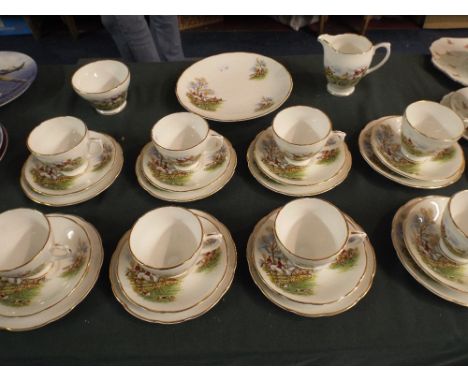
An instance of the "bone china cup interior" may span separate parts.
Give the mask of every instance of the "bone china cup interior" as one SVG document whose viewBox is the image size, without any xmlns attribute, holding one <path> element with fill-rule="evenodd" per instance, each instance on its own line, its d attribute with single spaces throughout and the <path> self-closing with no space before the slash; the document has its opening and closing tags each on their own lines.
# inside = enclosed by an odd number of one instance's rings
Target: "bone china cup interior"
<svg viewBox="0 0 468 382">
<path fill-rule="evenodd" d="M 402 151 L 405 156 L 414 161 L 422 161 L 453 145 L 462 135 L 464 131 L 464 127 L 463 122 L 459 116 L 449 108 L 432 101 L 418 101 L 411 104 L 406 108 L 402 121 L 401 135 L 402 143 Z"/>
<path fill-rule="evenodd" d="M 49 222 L 43 214 L 33 209 L 20 208 L 6 211 L 0 214 L 0 277 L 18 277 L 27 275 L 36 270 L 46 262 L 47 250 L 53 240 Z"/>
<path fill-rule="evenodd" d="M 115 114 L 122 110 L 126 104 L 127 92 L 130 81 L 130 73 L 127 66 L 121 62 L 113 60 L 100 60 L 83 66 L 76 71 L 72 78 L 72 85 L 77 94 L 92 104 L 99 113 L 104 114 Z"/>
<path fill-rule="evenodd" d="M 447 206 L 442 215 L 441 230 L 441 236 L 440 245 L 445 254 L 451 259 L 460 263 L 468 263 L 468 190 L 464 190 L 455 194 L 451 197 Z"/>
<path fill-rule="evenodd" d="M 272 126 L 274 139 L 280 150 L 286 155 L 287 159 L 293 162 L 298 162 L 310 160 L 316 154 L 325 146 L 328 138 L 332 131 L 332 125 L 330 120 L 327 115 L 318 109 L 305 106 L 295 106 L 283 110 L 275 116 Z"/>
<path fill-rule="evenodd" d="M 159 276 L 170 277 L 181 275 L 194 264 L 201 250 L 203 239 L 203 232 L 201 223 L 197 216 L 185 208 L 169 206 L 155 209 L 145 214 L 136 222 L 131 231 L 129 241 L 130 251 L 135 261 L 148 271 Z"/>
<path fill-rule="evenodd" d="M 208 124 L 203 118 L 195 114 L 188 112 L 180 112 L 167 115 L 158 121 L 154 126 L 152 130 L 152 140 L 155 146 L 162 156 L 171 161 L 181 166 L 189 166 L 196 163 L 206 148 L 210 131 Z"/>
<path fill-rule="evenodd" d="M 316 198 L 302 198 L 290 202 L 281 208 L 275 220 L 274 233 L 280 248 L 287 257 L 298 266 L 307 268 L 321 265 L 329 262 L 340 253 L 348 240 L 349 232 L 348 226 L 344 217 L 340 210 L 326 201 Z"/>
</svg>

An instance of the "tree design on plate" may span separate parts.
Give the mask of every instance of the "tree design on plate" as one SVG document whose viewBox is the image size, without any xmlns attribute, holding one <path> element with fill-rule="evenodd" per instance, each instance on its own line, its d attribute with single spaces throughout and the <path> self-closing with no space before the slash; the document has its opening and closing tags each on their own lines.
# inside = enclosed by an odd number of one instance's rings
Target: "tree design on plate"
<svg viewBox="0 0 468 382">
<path fill-rule="evenodd" d="M 111 161 L 113 152 L 113 147 L 109 144 L 104 142 L 103 147 L 103 151 L 100 156 L 98 161 L 93 167 L 92 171 L 96 172 L 102 169 Z"/>
<path fill-rule="evenodd" d="M 351 72 L 347 72 L 343 74 L 339 74 L 329 66 L 325 66 L 325 74 L 328 82 L 334 85 L 341 87 L 346 87 L 355 86 L 365 74 L 367 71 L 368 67 L 362 67 Z"/>
<path fill-rule="evenodd" d="M 326 165 L 331 164 L 336 161 L 340 153 L 340 149 L 338 148 L 333 148 L 335 149 L 325 150 L 321 151 L 318 155 L 316 160 L 317 160 L 316 164 L 322 164 Z"/>
<path fill-rule="evenodd" d="M 202 77 L 198 78 L 195 78 L 195 80 L 190 82 L 188 90 L 186 94 L 189 99 L 193 105 L 203 110 L 210 111 L 216 111 L 218 108 L 224 101 L 223 99 L 215 96 L 215 91 L 209 88 L 208 83 L 206 79 Z"/>
<path fill-rule="evenodd" d="M 63 268 L 62 272 L 60 275 L 61 278 L 70 279 L 74 277 L 78 274 L 85 264 L 89 247 L 87 243 L 83 240 L 79 238 L 77 249 L 75 254 L 74 254 L 72 263 Z"/>
<path fill-rule="evenodd" d="M 209 162 L 205 165 L 204 170 L 207 171 L 214 171 L 221 167 L 225 162 L 227 157 L 227 148 L 223 145 L 221 148 L 212 155 Z"/>
<path fill-rule="evenodd" d="M 71 186 L 76 176 L 71 176 L 63 174 L 63 171 L 72 171 L 83 165 L 84 161 L 82 157 L 78 157 L 74 159 L 69 159 L 57 164 L 47 164 L 36 159 L 33 160 L 34 166 L 30 171 L 34 182 L 44 188 L 47 188 L 53 190 L 66 190 Z"/>
<path fill-rule="evenodd" d="M 268 168 L 272 172 L 280 177 L 287 179 L 302 180 L 305 174 L 305 168 L 302 166 L 297 166 L 289 163 L 271 136 L 269 136 L 264 138 L 261 144 L 262 156 L 262 161 Z"/>
<path fill-rule="evenodd" d="M 411 240 L 414 241 L 423 260 L 432 270 L 441 276 L 456 283 L 465 284 L 466 282 L 463 267 L 444 256 L 440 247 L 440 232 L 435 223 L 436 217 L 436 211 L 431 208 L 420 208 L 414 216 L 411 222 L 412 231 Z"/>
<path fill-rule="evenodd" d="M 158 152 L 156 148 L 151 147 L 147 164 L 151 171 L 152 175 L 160 181 L 167 184 L 180 186 L 184 186 L 188 181 L 192 175 L 192 172 L 178 169 L 174 167 L 174 165 L 164 159 L 162 155 Z"/>
<path fill-rule="evenodd" d="M 360 253 L 358 248 L 353 248 L 349 249 L 344 249 L 341 253 L 329 267 L 343 272 L 347 271 L 355 266 L 357 263 Z"/>
<path fill-rule="evenodd" d="M 312 270 L 296 267 L 285 257 L 279 248 L 271 228 L 269 228 L 265 234 L 260 238 L 259 249 L 263 255 L 259 265 L 267 274 L 269 278 L 276 286 L 289 293 L 299 295 L 314 295 L 315 280 L 316 276 Z"/>
<path fill-rule="evenodd" d="M 197 272 L 205 272 L 207 273 L 215 269 L 219 262 L 221 255 L 222 251 L 220 247 L 219 247 L 215 249 L 202 255 L 202 257 L 197 263 Z"/>
<path fill-rule="evenodd" d="M 166 303 L 174 301 L 181 288 L 181 279 L 175 278 L 169 278 L 159 277 L 143 269 L 140 265 L 134 263 L 127 269 L 126 276 L 135 292 L 146 300 L 153 302 Z"/>
<path fill-rule="evenodd" d="M 274 102 L 272 97 L 267 97 L 263 96 L 260 101 L 260 102 L 257 103 L 255 110 L 255 112 L 263 111 L 269 109 L 272 105 L 273 107 Z"/>
<path fill-rule="evenodd" d="M 422 157 L 426 155 L 421 150 L 417 149 L 416 145 L 414 143 L 410 138 L 403 134 L 401 136 L 401 144 L 404 149 L 409 153 L 417 157 Z"/>
<path fill-rule="evenodd" d="M 455 147 L 450 147 L 441 151 L 435 155 L 432 159 L 432 161 L 445 162 L 447 162 L 454 158 L 456 151 Z"/>
<path fill-rule="evenodd" d="M 266 63 L 263 59 L 257 57 L 255 65 L 251 68 L 251 72 L 252 72 L 249 77 L 252 80 L 259 80 L 263 79 L 267 76 L 268 72 L 268 69 Z"/>
<path fill-rule="evenodd" d="M 35 279 L 5 278 L 0 278 L 0 304 L 11 307 L 23 307 L 28 306 L 37 295 L 39 295 L 41 289 L 45 281 L 45 275 L 39 278 Z"/>
</svg>

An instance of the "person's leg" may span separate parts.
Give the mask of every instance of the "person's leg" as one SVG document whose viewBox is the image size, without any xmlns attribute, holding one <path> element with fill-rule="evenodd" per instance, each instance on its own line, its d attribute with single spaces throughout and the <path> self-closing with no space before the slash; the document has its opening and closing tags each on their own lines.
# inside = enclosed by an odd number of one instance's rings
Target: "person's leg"
<svg viewBox="0 0 468 382">
<path fill-rule="evenodd" d="M 138 62 L 150 62 L 161 61 L 161 60 L 147 23 L 144 16 L 111 16 L 115 18 L 113 30 L 117 32 L 118 38 L 124 41 L 134 60 Z"/>
<path fill-rule="evenodd" d="M 125 61 L 134 61 L 134 58 L 129 48 L 126 40 L 117 24 L 116 17 L 118 16 L 105 15 L 101 16 L 101 21 L 106 30 L 108 31 L 114 41 L 121 56 Z"/>
<path fill-rule="evenodd" d="M 184 60 L 184 55 L 181 40 L 177 16 L 150 16 L 150 20 L 149 25 L 152 35 L 161 58 L 165 61 L 177 61 Z"/>
</svg>

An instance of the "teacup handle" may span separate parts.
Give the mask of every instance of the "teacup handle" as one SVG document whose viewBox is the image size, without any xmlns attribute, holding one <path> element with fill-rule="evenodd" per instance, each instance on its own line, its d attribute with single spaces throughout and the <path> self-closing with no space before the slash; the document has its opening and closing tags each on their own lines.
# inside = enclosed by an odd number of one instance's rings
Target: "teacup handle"
<svg viewBox="0 0 468 382">
<path fill-rule="evenodd" d="M 383 65 L 384 65 L 389 58 L 390 57 L 391 49 L 391 44 L 387 42 L 383 42 L 375 45 L 373 47 L 374 54 L 377 49 L 382 48 L 386 49 L 386 53 L 383 59 L 377 64 L 367 70 L 366 75 L 367 75 L 373 72 L 378 69 Z"/>
<path fill-rule="evenodd" d="M 213 131 L 210 131 L 208 145 L 207 143 L 206 152 L 209 153 L 213 153 L 219 150 L 223 146 L 224 142 L 224 137 L 221 135 Z"/>
<path fill-rule="evenodd" d="M 100 157 L 104 150 L 104 147 L 103 142 L 101 138 L 93 137 L 94 138 L 89 138 L 88 143 L 88 168 L 93 166 L 99 161 Z"/>
<path fill-rule="evenodd" d="M 70 247 L 66 245 L 56 243 L 54 243 L 50 250 L 50 254 L 55 258 L 59 260 L 64 258 L 72 254 L 73 253 Z"/>
<path fill-rule="evenodd" d="M 354 248 L 361 244 L 367 238 L 367 234 L 365 232 L 357 231 L 352 231 L 349 236 L 347 244 L 347 248 Z"/>
<path fill-rule="evenodd" d="M 333 131 L 332 131 L 325 145 L 323 150 L 331 150 L 336 148 L 340 146 L 345 139 L 346 135 L 346 133 L 341 131 L 335 130 Z"/>
<path fill-rule="evenodd" d="M 202 246 L 201 254 L 213 251 L 221 245 L 223 239 L 223 235 L 221 233 L 215 232 L 213 233 L 204 234 Z"/>
</svg>

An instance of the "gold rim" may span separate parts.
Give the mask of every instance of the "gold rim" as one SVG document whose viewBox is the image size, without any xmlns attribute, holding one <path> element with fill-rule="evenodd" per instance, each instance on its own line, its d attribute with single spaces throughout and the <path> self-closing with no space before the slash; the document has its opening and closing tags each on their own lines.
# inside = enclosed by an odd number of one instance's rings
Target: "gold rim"
<svg viewBox="0 0 468 382">
<path fill-rule="evenodd" d="M 321 184 L 327 183 L 331 183 L 330 188 L 320 189 L 319 191 L 307 192 L 302 193 L 281 191 L 276 188 L 271 183 L 279 183 L 274 180 L 270 180 L 268 176 L 263 174 L 256 164 L 254 158 L 251 158 L 254 145 L 257 138 L 250 144 L 247 154 L 247 163 L 251 174 L 261 185 L 270 190 L 279 194 L 296 197 L 304 197 L 318 195 L 326 192 L 340 185 L 347 177 L 352 166 L 352 157 L 346 145 L 345 146 L 346 151 L 345 152 L 346 159 L 345 160 L 345 164 L 336 174 L 336 175 L 327 180 L 312 186 L 286 185 L 295 189 L 316 187 Z M 254 173 L 259 172 L 258 176 Z"/>
<path fill-rule="evenodd" d="M 224 141 L 226 141 L 227 150 L 229 154 L 229 160 L 227 165 L 223 172 L 219 176 L 219 177 L 213 180 L 207 184 L 203 186 L 194 188 L 189 190 L 180 190 L 170 189 L 154 184 L 147 174 L 145 173 L 143 159 L 145 151 L 147 151 L 152 142 L 147 143 L 140 152 L 139 156 L 141 156 L 142 160 L 142 173 L 145 178 L 146 179 L 157 188 L 163 190 L 170 192 L 177 192 L 177 193 L 194 191 L 202 189 L 211 185 L 217 181 L 226 174 L 230 164 L 232 151 L 232 144 L 227 138 L 223 137 Z"/>
<path fill-rule="evenodd" d="M 144 214 L 137 219 L 131 227 L 128 241 L 129 251 L 133 260 L 145 268 L 148 268 L 155 271 L 162 271 L 175 269 L 183 265 L 188 263 L 201 249 L 203 244 L 204 233 L 202 224 L 199 218 L 188 209 L 184 207 L 172 205 L 170 206 L 163 206 L 149 211 Z M 182 210 L 189 213 L 196 218 L 196 222 L 197 221 L 200 228 L 200 239 L 196 249 L 191 253 L 190 257 L 179 263 L 172 266 L 166 267 L 157 267 L 151 266 L 138 259 L 134 249 L 132 248 L 131 243 L 131 236 L 135 228 L 138 223 L 142 219 L 148 215 L 162 209 L 166 209 L 168 208 L 173 208 Z"/>
<path fill-rule="evenodd" d="M 170 151 L 187 151 L 194 148 L 204 142 L 209 136 L 212 130 L 211 130 L 207 121 L 199 115 L 191 112 L 176 112 L 178 113 L 174 113 L 167 115 L 156 122 L 153 126 L 151 132 L 151 140 L 154 144 L 155 145 L 165 150 Z M 197 143 L 187 148 L 179 149 L 173 149 L 165 147 L 155 141 L 154 137 L 154 133 L 153 132 L 156 126 L 164 119 L 175 114 L 184 114 L 186 113 L 192 114 L 197 117 L 201 119 L 206 127 L 206 133 L 202 139 Z"/>
<path fill-rule="evenodd" d="M 436 141 L 448 142 L 455 143 L 463 136 L 464 130 L 464 124 L 462 119 L 450 108 L 446 106 L 434 101 L 425 100 L 421 100 L 412 103 L 406 107 L 403 116 L 410 126 L 420 134 L 431 140 Z M 451 139 L 445 138 L 447 139 L 440 139 L 431 136 L 423 132 L 411 123 L 407 116 L 407 109 L 411 106 L 420 103 L 428 103 L 435 104 L 443 108 L 448 110 L 455 115 L 460 122 L 462 127 L 461 132 L 456 138 Z"/>
<path fill-rule="evenodd" d="M 232 168 L 224 180 L 218 179 L 220 181 L 219 186 L 211 192 L 207 194 L 201 194 L 197 197 L 186 199 L 176 199 L 161 195 L 156 193 L 159 191 L 169 194 L 178 194 L 178 192 L 171 192 L 164 190 L 162 190 L 154 186 L 150 181 L 146 179 L 141 168 L 142 162 L 141 156 L 138 157 L 135 166 L 135 170 L 137 177 L 138 182 L 142 188 L 146 191 L 152 196 L 158 199 L 167 201 L 172 202 L 179 202 L 177 203 L 189 202 L 203 199 L 208 197 L 216 193 L 222 189 L 230 181 L 234 174 L 237 164 L 237 156 L 234 149 L 232 147 L 231 155 L 233 162 Z"/>
<path fill-rule="evenodd" d="M 87 126 L 84 121 L 78 118 L 71 116 L 58 116 L 60 117 L 56 117 L 46 120 L 42 122 L 30 131 L 26 140 L 26 145 L 28 149 L 33 155 L 38 156 L 47 157 L 61 155 L 73 150 L 74 149 L 83 142 L 83 141 L 88 135 L 89 131 Z M 80 140 L 72 147 L 66 150 L 59 152 L 50 154 L 40 153 L 37 152 L 32 149 L 29 143 L 31 134 L 39 127 L 44 123 L 55 119 L 62 119 L 65 118 L 72 118 L 82 123 L 84 127 L 84 133 Z"/>
<path fill-rule="evenodd" d="M 123 295 L 132 303 L 147 311 L 151 312 L 160 313 L 179 313 L 185 311 L 194 307 L 200 304 L 209 298 L 217 289 L 223 280 L 227 273 L 228 267 L 227 260 L 226 262 L 226 266 L 222 275 L 220 279 L 213 289 L 200 300 L 196 303 L 186 308 L 178 310 L 161 310 L 151 309 L 147 307 L 142 305 L 129 296 L 124 287 L 120 277 L 118 269 L 118 265 L 121 260 L 122 252 L 125 244 L 128 243 L 129 231 L 127 231 L 121 239 L 122 243 L 119 240 L 119 245 L 115 251 L 117 258 L 116 257 L 115 273 L 115 277 L 119 286 L 119 288 Z M 226 247 L 227 249 L 227 245 L 225 242 Z"/>
<path fill-rule="evenodd" d="M 195 315 L 174 321 L 167 321 L 155 320 L 144 317 L 133 311 L 122 298 L 118 296 L 117 287 L 112 278 L 112 274 L 116 261 L 114 256 L 112 256 L 109 276 L 113 293 L 116 299 L 129 314 L 139 319 L 150 323 L 169 324 L 175 324 L 185 322 L 199 317 L 205 314 L 215 306 L 224 296 L 230 288 L 233 281 L 237 265 L 237 252 L 235 244 L 229 231 L 224 225 L 211 215 L 198 210 L 192 210 L 211 221 L 222 233 L 225 238 L 228 253 L 230 252 L 229 249 L 231 249 L 232 255 L 232 264 L 230 265 L 232 269 L 225 287 L 217 298 L 213 302 L 210 306 Z M 228 267 L 229 269 L 229 262 Z"/>
<path fill-rule="evenodd" d="M 49 306 L 33 313 L 27 314 L 17 315 L 11 316 L 0 313 L 0 316 L 5 317 L 13 318 L 14 317 L 29 317 L 45 311 L 55 306 L 71 295 L 79 286 L 84 279 L 88 272 L 90 266 L 91 258 L 91 241 L 88 234 L 82 225 L 70 218 L 66 215 L 54 214 L 49 214 L 45 217 L 57 217 L 69 220 L 78 225 L 82 229 L 85 234 L 87 238 L 90 249 L 85 269 L 83 273 L 72 289 L 64 296 L 60 300 Z"/>
<path fill-rule="evenodd" d="M 296 105 L 284 109 L 277 113 L 274 118 L 271 127 L 272 131 L 279 139 L 284 141 L 291 145 L 298 146 L 306 146 L 313 145 L 327 139 L 333 130 L 333 125 L 328 115 L 319 109 L 312 107 L 304 105 Z M 313 142 L 303 143 L 299 143 L 291 142 L 287 140 L 283 137 L 281 137 L 275 129 L 275 122 L 280 114 L 286 111 L 295 108 L 307 108 L 315 110 L 323 114 L 327 118 L 328 122 L 328 129 L 327 134 L 323 137 Z"/>
<path fill-rule="evenodd" d="M 325 183 L 329 181 L 340 174 L 346 165 L 348 148 L 345 142 L 343 142 L 344 149 L 344 158 L 343 163 L 341 166 L 331 178 L 314 183 L 287 183 L 285 179 L 279 180 L 274 178 L 271 174 L 267 172 L 267 169 L 264 169 L 263 165 L 258 164 L 257 156 L 256 151 L 257 153 L 257 145 L 259 140 L 262 135 L 267 133 L 269 129 L 266 129 L 257 134 L 253 142 L 252 151 L 253 156 L 253 160 L 261 173 L 271 180 L 276 183 L 282 183 L 285 185 L 294 186 L 292 187 L 301 186 L 299 187 L 316 186 Z M 249 148 L 250 151 L 250 145 Z"/>
<path fill-rule="evenodd" d="M 325 302 L 321 303 L 311 302 L 306 302 L 302 300 L 297 300 L 293 298 L 286 296 L 275 290 L 268 287 L 270 291 L 271 291 L 291 301 L 307 305 L 325 305 L 338 302 L 343 298 L 346 297 L 356 290 L 366 274 L 368 268 L 367 253 L 365 259 L 365 266 L 362 274 L 357 282 L 353 288 L 347 292 L 342 296 L 335 300 Z M 265 217 L 260 220 L 256 225 L 252 233 L 251 232 L 252 240 L 252 247 L 255 242 L 259 232 L 263 225 L 267 223 L 268 219 L 274 214 L 279 212 L 280 208 L 277 208 L 271 212 Z M 251 246 L 252 259 L 253 265 L 257 274 L 264 284 L 268 286 L 267 282 L 262 275 L 257 269 L 255 259 L 253 253 L 255 251 Z M 347 224 L 351 224 L 350 223 L 347 218 Z"/>
<path fill-rule="evenodd" d="M 359 150 L 361 155 L 371 168 L 378 173 L 390 180 L 408 187 L 419 189 L 436 189 L 446 187 L 458 181 L 461 177 L 463 173 L 464 168 L 461 168 L 459 172 L 453 175 L 448 182 L 442 182 L 439 184 L 432 185 L 429 184 L 437 181 L 429 181 L 427 185 L 417 185 L 413 184 L 413 181 L 424 182 L 424 181 L 417 179 L 412 179 L 404 177 L 398 173 L 394 173 L 400 177 L 387 173 L 383 170 L 370 159 L 365 152 L 364 146 L 365 136 L 377 121 L 381 121 L 388 118 L 396 117 L 398 116 L 391 116 L 389 117 L 383 117 L 379 119 L 369 122 L 361 131 L 359 138 Z M 379 158 L 374 154 L 374 155 L 382 166 L 382 167 L 387 168 L 384 164 L 380 162 Z M 393 172 L 393 170 L 387 169 Z"/>
<path fill-rule="evenodd" d="M 109 183 L 103 188 L 96 193 L 85 198 L 77 200 L 73 202 L 67 203 L 58 203 L 46 202 L 43 200 L 37 199 L 30 194 L 34 193 L 41 197 L 42 195 L 36 193 L 30 188 L 25 180 L 20 176 L 20 185 L 23 191 L 28 198 L 34 202 L 40 204 L 53 207 L 57 207 L 70 206 L 82 203 L 92 199 L 108 189 L 115 181 L 120 174 L 122 170 L 124 162 L 123 159 L 123 153 L 120 145 L 117 145 L 116 155 L 121 161 L 120 166 L 117 162 L 116 172 L 112 179 L 109 179 Z M 47 196 L 47 198 L 55 198 L 55 196 Z"/>
<path fill-rule="evenodd" d="M 83 94 L 92 95 L 103 94 L 111 91 L 116 89 L 126 82 L 130 77 L 130 72 L 129 68 L 125 64 L 120 61 L 116 60 L 98 60 L 84 65 L 77 69 L 73 75 L 71 81 L 72 88 L 79 94 L 81 93 Z M 94 64 L 98 62 L 105 62 L 107 61 L 114 62 L 118 63 L 122 65 L 126 68 L 127 72 L 125 79 L 122 81 L 117 85 L 107 90 L 99 92 L 88 92 L 81 90 L 78 89 L 74 84 L 74 79 L 78 72 L 85 68 L 86 67 Z"/>
<path fill-rule="evenodd" d="M 96 240 L 99 244 L 100 250 L 95 254 L 101 258 L 97 266 L 97 271 L 95 276 L 90 281 L 88 288 L 84 289 L 83 293 L 74 305 L 70 307 L 60 314 L 50 320 L 35 326 L 20 329 L 16 329 L 8 327 L 0 327 L 0 330 L 4 330 L 12 332 L 21 332 L 33 330 L 43 327 L 60 319 L 66 316 L 86 298 L 94 287 L 99 277 L 100 271 L 103 263 L 104 257 L 104 250 L 102 244 L 102 240 L 95 226 L 81 218 L 74 215 L 68 214 L 66 215 L 74 220 L 82 222 L 85 225 L 89 225 L 89 229 L 94 232 L 96 236 Z M 93 256 L 92 245 L 91 246 L 91 253 L 90 258 Z"/>
<path fill-rule="evenodd" d="M 409 274 L 421 285 L 437 296 L 447 301 L 463 306 L 468 307 L 468 302 L 463 302 L 445 295 L 429 284 L 432 281 L 436 286 L 442 285 L 430 277 L 424 272 L 418 275 L 418 268 L 412 269 L 407 260 L 406 261 L 407 256 L 402 253 L 398 245 L 397 230 L 397 226 L 404 223 L 401 220 L 401 215 L 405 212 L 407 208 L 412 208 L 416 202 L 423 200 L 425 198 L 419 197 L 409 201 L 399 208 L 393 218 L 392 223 L 391 238 L 392 236 L 392 243 L 398 258 Z M 417 263 L 411 258 L 407 258 L 417 266 Z M 423 281 L 424 276 L 429 281 Z M 432 196 L 426 197 L 429 198 Z"/>
<path fill-rule="evenodd" d="M 353 36 L 353 37 L 357 36 L 365 39 L 370 45 L 370 46 L 366 51 L 355 53 L 347 53 L 339 50 L 334 47 L 327 41 L 328 46 L 333 50 L 338 53 L 340 54 L 351 55 L 360 55 L 365 54 L 370 52 L 374 46 L 374 44 L 368 39 L 364 36 L 362 35 L 358 35 L 351 33 L 345 33 L 341 34 L 333 36 L 331 37 L 344 36 Z"/>
<path fill-rule="evenodd" d="M 197 61 L 193 63 L 182 72 L 176 84 L 175 89 L 176 96 L 180 105 L 186 110 L 193 113 L 198 115 L 208 120 L 222 122 L 238 122 L 250 120 L 254 119 L 259 118 L 268 114 L 275 111 L 283 105 L 287 100 L 289 98 L 293 88 L 293 81 L 291 75 L 284 65 L 273 59 L 269 57 L 262 55 L 249 52 L 237 51 L 239 52 L 232 52 L 216 54 Z M 240 53 L 248 54 L 259 57 L 265 57 L 273 61 L 281 67 L 288 74 L 289 80 L 290 85 L 287 93 L 284 98 L 276 104 L 273 108 L 269 109 L 262 113 L 254 115 L 250 117 L 237 119 L 221 119 L 212 117 L 204 114 L 196 110 L 192 110 L 189 106 L 184 103 L 178 93 L 179 84 L 183 75 L 196 64 L 200 62 L 217 56 L 231 54 L 235 54 Z"/>
<path fill-rule="evenodd" d="M 450 197 L 448 204 L 448 211 L 451 219 L 454 224 L 457 228 L 463 235 L 464 237 L 468 239 L 468 234 L 466 233 L 462 230 L 454 219 L 452 212 L 452 204 L 451 204 L 453 200 L 457 195 L 468 192 L 468 190 L 462 190 L 455 193 L 455 194 Z"/>
<path fill-rule="evenodd" d="M 346 234 L 343 243 L 337 251 L 330 255 L 320 258 L 312 259 L 297 255 L 288 248 L 279 237 L 277 234 L 277 225 L 278 217 L 284 209 L 287 206 L 298 201 L 300 199 L 293 200 L 289 202 L 282 206 L 276 215 L 274 219 L 273 226 L 274 227 L 273 231 L 275 237 L 278 241 L 286 250 L 292 257 L 304 260 L 311 262 L 320 261 L 332 258 L 339 255 L 343 250 L 349 240 L 350 232 L 348 224 L 346 223 L 346 219 L 342 211 L 337 207 L 331 203 L 323 199 L 319 198 L 313 198 L 315 199 L 324 202 L 334 208 L 340 214 L 342 218 L 345 222 L 346 228 Z"/>
<path fill-rule="evenodd" d="M 20 265 L 10 269 L 4 269 L 0 270 L 0 272 L 11 272 L 23 267 L 29 264 L 34 260 L 41 254 L 42 254 L 45 249 L 46 246 L 49 242 L 51 237 L 52 231 L 50 223 L 45 214 L 44 214 L 37 210 L 29 208 L 15 208 L 17 209 L 7 210 L 0 214 L 1 215 L 4 213 L 14 211 L 23 210 L 27 210 L 32 211 L 36 214 L 39 214 L 47 222 L 48 230 L 48 235 L 43 244 L 33 257 L 23 264 Z"/>
<path fill-rule="evenodd" d="M 85 187 L 75 191 L 59 195 L 54 194 L 50 194 L 46 192 L 43 192 L 37 189 L 33 185 L 28 182 L 25 175 L 26 167 L 29 157 L 28 158 L 23 165 L 21 171 L 21 176 L 25 181 L 28 185 L 31 190 L 38 194 L 49 197 L 57 197 L 55 196 L 61 197 L 76 194 L 87 190 L 96 186 L 99 182 L 103 180 L 106 175 L 110 172 L 115 164 L 117 157 L 117 149 L 116 145 L 117 143 L 114 138 L 107 134 L 95 132 L 93 132 L 98 134 L 104 136 L 111 142 L 114 149 L 114 153 L 112 161 L 106 172 L 96 182 L 91 185 Z"/>
<path fill-rule="evenodd" d="M 363 291 L 361 295 L 356 298 L 350 305 L 340 310 L 334 312 L 324 313 L 310 314 L 301 312 L 288 308 L 274 300 L 272 296 L 270 296 L 266 290 L 270 291 L 266 286 L 262 285 L 262 283 L 258 276 L 257 272 L 252 267 L 251 252 L 251 247 L 252 243 L 250 239 L 251 239 L 252 235 L 251 235 L 248 242 L 247 251 L 247 256 L 249 271 L 254 282 L 260 290 L 265 297 L 271 302 L 282 309 L 295 314 L 306 317 L 322 317 L 333 316 L 347 311 L 352 308 L 367 295 L 372 286 L 376 271 L 377 267 L 375 252 L 373 247 L 369 240 L 367 239 L 369 250 L 374 261 L 374 265 L 372 273 L 370 277 L 369 284 L 367 288 Z M 358 229 L 363 230 L 353 219 L 349 217 L 349 219 Z"/>
</svg>

